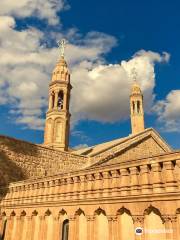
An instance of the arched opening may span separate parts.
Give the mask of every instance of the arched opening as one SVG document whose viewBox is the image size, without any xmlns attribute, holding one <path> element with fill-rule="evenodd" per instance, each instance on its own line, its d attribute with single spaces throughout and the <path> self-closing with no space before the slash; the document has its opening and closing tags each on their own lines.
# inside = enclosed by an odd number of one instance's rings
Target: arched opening
<svg viewBox="0 0 180 240">
<path fill-rule="evenodd" d="M 99 208 L 100 209 L 96 210 L 95 215 L 96 215 L 95 220 L 95 235 L 97 236 L 96 240 L 108 240 L 109 238 L 109 234 L 108 221 L 105 211 Z"/>
<path fill-rule="evenodd" d="M 132 217 L 130 211 L 124 208 L 121 208 L 118 212 L 118 236 L 119 238 L 117 239 L 125 240 L 129 239 L 134 240 L 135 238 L 134 229 L 134 225 Z"/>
<path fill-rule="evenodd" d="M 133 108 L 133 113 L 135 113 L 135 102 L 133 100 L 132 104 Z"/>
<path fill-rule="evenodd" d="M 51 95 L 52 101 L 52 110 L 55 106 L 55 93 L 53 91 Z"/>
<path fill-rule="evenodd" d="M 75 216 L 76 216 L 77 230 L 77 239 L 80 240 L 86 240 L 87 238 L 87 219 L 85 215 L 84 210 L 83 212 L 80 208 L 76 211 Z"/>
<path fill-rule="evenodd" d="M 1 238 L 0 239 L 4 240 L 5 239 L 6 227 L 7 223 L 7 219 L 5 218 L 3 218 L 3 225 L 2 232 L 2 236 L 0 236 Z"/>
<path fill-rule="evenodd" d="M 146 230 L 145 235 L 145 239 L 148 240 L 166 239 L 165 228 L 165 226 L 163 220 L 159 211 L 159 210 L 151 206 L 149 208 L 145 210 L 144 214 L 145 216 L 144 223 L 144 227 Z"/>
<path fill-rule="evenodd" d="M 64 96 L 63 91 L 60 91 L 58 94 L 58 110 L 62 110 L 63 108 Z"/>
<path fill-rule="evenodd" d="M 140 110 L 141 105 L 140 101 L 137 101 L 137 112 L 140 113 L 140 112 L 141 108 Z"/>
<path fill-rule="evenodd" d="M 62 228 L 62 240 L 68 240 L 69 230 L 69 220 L 67 219 L 63 221 Z"/>
</svg>

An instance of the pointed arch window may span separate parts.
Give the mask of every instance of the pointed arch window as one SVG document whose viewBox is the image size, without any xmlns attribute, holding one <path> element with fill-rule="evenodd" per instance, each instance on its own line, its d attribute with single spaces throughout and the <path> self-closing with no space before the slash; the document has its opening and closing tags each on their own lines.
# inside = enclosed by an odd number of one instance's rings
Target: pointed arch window
<svg viewBox="0 0 180 240">
<path fill-rule="evenodd" d="M 68 240 L 69 230 L 69 220 L 67 219 L 65 220 L 64 221 L 62 227 L 62 240 Z"/>
<path fill-rule="evenodd" d="M 51 96 L 52 98 L 52 110 L 54 108 L 55 104 L 55 93 L 53 91 Z"/>
<path fill-rule="evenodd" d="M 63 91 L 60 91 L 58 94 L 58 109 L 61 110 L 63 109 L 64 95 Z"/>
<path fill-rule="evenodd" d="M 134 101 L 132 102 L 133 108 L 133 113 L 135 113 L 135 102 Z"/>
<path fill-rule="evenodd" d="M 141 105 L 140 101 L 137 101 L 137 112 L 140 113 L 140 103 Z"/>
<path fill-rule="evenodd" d="M 3 222 L 3 230 L 2 234 L 1 239 L 4 240 L 5 236 L 6 228 L 7 223 L 7 219 L 4 219 Z"/>
</svg>

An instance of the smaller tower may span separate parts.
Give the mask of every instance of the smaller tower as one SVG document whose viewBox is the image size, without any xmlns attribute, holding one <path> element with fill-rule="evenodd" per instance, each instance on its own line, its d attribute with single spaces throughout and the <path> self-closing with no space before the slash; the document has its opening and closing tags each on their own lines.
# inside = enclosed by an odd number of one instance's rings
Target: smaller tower
<svg viewBox="0 0 180 240">
<path fill-rule="evenodd" d="M 132 90 L 131 88 L 130 103 L 131 120 L 131 124 L 132 134 L 136 134 L 140 132 L 144 131 L 145 127 L 144 126 L 144 118 L 143 101 L 143 95 L 140 88 L 139 84 L 137 82 L 137 73 L 135 68 L 133 68 L 132 73 L 133 81 Z"/>
<path fill-rule="evenodd" d="M 69 108 L 70 96 L 70 92 L 72 88 L 70 81 L 70 73 L 66 62 L 64 57 L 65 41 L 66 40 L 62 40 L 59 45 L 61 52 L 61 57 L 57 63 L 52 75 L 52 79 L 49 88 L 49 107 L 46 115 L 46 119 L 44 137 L 44 145 L 58 150 L 66 151 L 68 150 L 69 140 L 70 118 Z"/>
</svg>

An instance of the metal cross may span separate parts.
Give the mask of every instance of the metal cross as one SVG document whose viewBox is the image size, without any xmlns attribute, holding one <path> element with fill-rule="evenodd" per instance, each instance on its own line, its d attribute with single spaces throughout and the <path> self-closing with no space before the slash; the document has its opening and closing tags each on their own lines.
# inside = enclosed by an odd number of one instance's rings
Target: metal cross
<svg viewBox="0 0 180 240">
<path fill-rule="evenodd" d="M 67 43 L 65 39 L 60 40 L 62 41 L 58 41 L 58 45 L 61 53 L 61 57 L 64 57 L 65 53 L 65 51 L 66 43 Z"/>
</svg>

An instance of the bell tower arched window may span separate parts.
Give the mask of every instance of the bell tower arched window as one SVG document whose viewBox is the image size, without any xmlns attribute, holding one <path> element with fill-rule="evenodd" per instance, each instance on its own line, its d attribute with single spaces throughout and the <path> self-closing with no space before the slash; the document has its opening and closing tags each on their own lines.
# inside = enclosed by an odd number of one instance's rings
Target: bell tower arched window
<svg viewBox="0 0 180 240">
<path fill-rule="evenodd" d="M 62 240 L 68 240 L 69 230 L 69 220 L 67 219 L 63 221 L 62 230 Z"/>
<path fill-rule="evenodd" d="M 64 97 L 63 91 L 60 91 L 58 94 L 58 109 L 61 110 L 63 109 Z"/>
<path fill-rule="evenodd" d="M 52 110 L 54 108 L 55 104 L 55 95 L 53 91 L 51 96 L 52 98 Z"/>
<path fill-rule="evenodd" d="M 140 101 L 137 101 L 137 112 L 140 113 Z"/>
<path fill-rule="evenodd" d="M 132 102 L 133 108 L 133 113 L 135 113 L 135 102 L 134 101 Z"/>
</svg>

